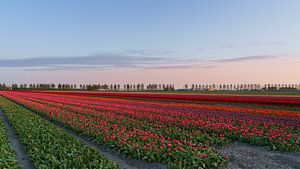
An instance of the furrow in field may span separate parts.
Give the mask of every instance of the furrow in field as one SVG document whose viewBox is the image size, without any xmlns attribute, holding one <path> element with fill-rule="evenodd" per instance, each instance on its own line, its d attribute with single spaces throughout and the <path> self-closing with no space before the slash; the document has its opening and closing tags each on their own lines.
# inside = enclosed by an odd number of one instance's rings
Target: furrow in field
<svg viewBox="0 0 300 169">
<path fill-rule="evenodd" d="M 19 157 L 21 156 L 15 153 L 19 147 L 16 142 L 15 143 L 15 144 L 12 143 L 14 139 L 13 133 L 12 133 L 9 131 L 10 129 L 1 110 L 0 111 L 0 167 L 1 169 L 6 168 L 14 168 L 18 169 L 22 168 L 19 166 L 26 166 L 26 164 L 25 163 L 21 163 L 25 160 L 21 161 Z"/>
</svg>

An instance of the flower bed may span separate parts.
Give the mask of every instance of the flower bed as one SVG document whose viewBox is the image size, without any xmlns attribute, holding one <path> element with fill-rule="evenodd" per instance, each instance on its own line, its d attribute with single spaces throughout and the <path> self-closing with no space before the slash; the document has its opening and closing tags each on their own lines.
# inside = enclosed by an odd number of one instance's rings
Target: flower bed
<svg viewBox="0 0 300 169">
<path fill-rule="evenodd" d="M 89 148 L 79 141 L 70 136 L 62 130 L 55 127 L 48 122 L 35 115 L 31 112 L 2 97 L 0 99 L 0 106 L 3 111 L 6 115 L 10 123 L 16 131 L 20 138 L 21 142 L 28 147 L 28 155 L 34 162 L 35 167 L 40 168 L 113 168 L 111 169 L 118 168 L 115 162 L 111 162 L 98 153 L 96 150 Z"/>
</svg>

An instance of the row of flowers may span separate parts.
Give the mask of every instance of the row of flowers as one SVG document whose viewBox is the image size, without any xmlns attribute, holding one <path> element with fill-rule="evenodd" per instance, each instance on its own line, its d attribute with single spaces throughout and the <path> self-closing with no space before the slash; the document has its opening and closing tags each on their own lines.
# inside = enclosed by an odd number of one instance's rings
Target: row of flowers
<svg viewBox="0 0 300 169">
<path fill-rule="evenodd" d="M 214 135 L 218 135 L 223 134 L 228 135 L 227 138 L 240 138 L 240 136 L 247 136 L 247 133 L 242 133 L 245 131 L 251 131 L 249 139 L 241 138 L 242 140 L 257 144 L 253 137 L 261 137 L 261 144 L 269 145 L 274 148 L 285 149 L 290 149 L 290 147 L 295 147 L 295 151 L 299 146 L 298 132 L 299 130 L 299 118 L 291 118 L 255 116 L 250 114 L 244 114 L 231 112 L 227 113 L 215 111 L 208 111 L 196 109 L 192 113 L 191 110 L 185 111 L 180 108 L 178 112 L 174 108 L 170 110 L 166 109 L 158 110 L 160 109 L 153 109 L 153 105 L 147 107 L 146 103 L 142 109 L 135 109 L 139 105 L 135 103 L 134 105 L 121 103 L 114 101 L 111 103 L 106 103 L 103 100 L 97 103 L 98 99 L 90 100 L 87 98 L 81 99 L 77 97 L 73 98 L 73 102 L 70 102 L 70 97 L 64 98 L 61 96 L 55 98 L 58 99 L 57 103 L 62 102 L 61 108 L 66 108 L 66 104 L 72 104 L 74 105 L 73 109 L 91 108 L 86 110 L 87 112 L 96 114 L 103 110 L 108 111 L 113 111 L 120 114 L 130 116 L 130 118 L 136 118 L 145 119 L 146 116 L 147 121 L 143 120 L 146 124 L 156 123 L 156 125 L 163 128 L 165 126 L 176 126 L 190 128 L 197 130 L 201 129 Z M 47 104 L 54 100 L 53 96 L 47 96 L 48 100 L 46 99 Z M 290 140 L 291 144 L 285 144 L 283 140 Z M 284 144 L 282 145 L 274 145 L 274 142 Z M 81 101 L 76 105 L 74 101 Z M 278 129 L 282 133 L 278 135 Z M 40 97 L 39 93 L 36 97 Z M 141 126 L 145 124 L 137 124 Z M 235 130 L 237 126 L 239 130 Z M 32 98 L 35 95 L 31 95 Z M 46 97 L 45 95 L 41 97 Z"/>
<path fill-rule="evenodd" d="M 25 98 L 24 96 L 19 96 L 16 94 L 11 93 L 5 95 L 5 96 L 22 104 L 42 114 L 62 122 L 75 130 L 96 138 L 101 143 L 109 147 L 116 149 L 125 155 L 144 160 L 161 162 L 177 168 L 183 167 L 196 168 L 204 167 L 202 168 L 217 166 L 225 162 L 223 159 L 210 148 L 209 144 L 223 141 L 218 137 L 211 137 L 206 133 L 195 129 L 193 133 L 180 127 L 156 124 L 147 123 L 147 122 L 125 116 L 127 112 L 123 112 L 123 115 L 116 113 L 118 112 L 105 110 L 103 111 L 94 111 L 85 109 L 80 106 L 73 106 L 63 102 L 49 105 L 48 101 L 44 103 L 38 103 L 42 100 L 31 101 L 33 94 L 29 95 Z"/>
<path fill-rule="evenodd" d="M 56 92 L 56 94 L 66 95 L 89 96 L 98 96 L 102 97 L 102 96 L 129 98 L 141 98 L 154 99 L 177 100 L 202 101 L 210 101 L 233 102 L 240 102 L 255 103 L 282 104 L 299 105 L 300 103 L 300 97 L 286 96 L 252 96 L 230 95 L 207 95 L 201 94 L 203 95 L 195 94 L 174 94 L 146 93 L 133 93 L 127 92 L 129 93 L 123 92 Z M 37 93 L 52 93 L 54 92 L 42 91 L 40 92 Z"/>
<path fill-rule="evenodd" d="M 138 101 L 134 100 L 127 100 L 108 98 L 96 98 L 76 96 L 68 96 L 68 98 L 73 98 L 77 101 L 80 100 L 80 103 L 84 103 L 93 107 L 99 107 L 101 102 L 101 108 L 110 107 L 115 107 L 122 106 L 122 109 L 126 108 L 135 111 L 142 111 L 146 110 L 148 111 L 157 112 L 160 114 L 165 114 L 168 116 L 171 114 L 163 112 L 170 111 L 175 109 L 180 110 L 187 112 L 194 111 L 210 111 L 228 113 L 228 112 L 241 113 L 244 115 L 255 114 L 254 118 L 266 120 L 266 118 L 277 123 L 280 122 L 284 123 L 285 122 L 290 125 L 299 125 L 300 112 L 295 111 L 279 110 L 269 109 L 257 107 L 253 108 L 242 108 L 231 106 L 210 105 L 196 104 L 191 104 L 187 103 L 183 104 L 174 103 L 152 102 L 143 101 L 139 100 Z M 52 98 L 46 98 L 44 93 L 40 98 L 40 95 L 35 95 L 31 96 L 38 99 L 42 99 L 48 101 L 52 101 Z M 52 94 L 51 97 L 56 97 L 56 99 L 61 99 L 59 94 L 58 96 Z M 64 97 L 62 101 L 69 101 Z M 277 116 L 281 118 L 272 117 L 270 116 Z M 70 102 L 71 105 L 75 103 Z M 83 104 L 78 106 L 84 106 Z"/>
<path fill-rule="evenodd" d="M 75 130 L 94 137 L 101 143 L 113 148 L 117 149 L 124 154 L 150 161 L 158 161 L 166 163 L 172 166 L 188 166 L 207 167 L 216 166 L 222 163 L 223 159 L 215 153 L 212 147 L 217 145 L 221 146 L 233 140 L 238 140 L 249 143 L 260 145 L 267 145 L 274 149 L 293 151 L 300 151 L 299 138 L 300 129 L 298 117 L 291 116 L 287 113 L 280 115 L 269 115 L 266 113 L 256 113 L 238 112 L 237 110 L 217 108 L 216 109 L 186 104 L 178 104 L 173 103 L 169 105 L 165 103 L 157 102 L 152 103 L 141 101 L 134 101 L 106 98 L 100 98 L 71 95 L 65 95 L 54 93 L 3 92 L 3 95 L 24 105 L 42 114 L 64 123 Z"/>
<path fill-rule="evenodd" d="M 90 148 L 83 143 L 79 141 L 72 137 L 62 130 L 54 126 L 48 122 L 24 108 L 0 96 L 0 106 L 3 111 L 7 117 L 9 122 L 15 130 L 19 137 L 21 142 L 26 146 L 28 155 L 33 162 L 36 168 L 99 168 L 114 169 L 118 168 L 116 162 L 111 161 L 107 159 L 94 149 Z"/>
</svg>

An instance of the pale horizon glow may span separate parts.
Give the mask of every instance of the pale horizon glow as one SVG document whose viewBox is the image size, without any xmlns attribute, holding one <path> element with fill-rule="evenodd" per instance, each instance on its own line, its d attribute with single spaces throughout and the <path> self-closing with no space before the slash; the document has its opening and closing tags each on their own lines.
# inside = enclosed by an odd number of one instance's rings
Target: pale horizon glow
<svg viewBox="0 0 300 169">
<path fill-rule="evenodd" d="M 172 83 L 180 88 L 187 83 L 205 84 L 242 83 L 300 83 L 300 47 L 300 24 L 298 20 L 300 16 L 300 2 L 291 0 L 284 1 L 276 0 L 258 1 L 238 1 L 226 0 L 221 2 L 208 0 L 200 1 L 193 0 L 185 1 L 146 1 L 130 0 L 126 2 L 120 1 L 75 1 L 70 4 L 68 0 L 58 1 L 43 1 L 31 0 L 26 2 L 20 1 L 8 1 L 0 3 L 0 83 L 86 83 L 146 83 Z"/>
</svg>

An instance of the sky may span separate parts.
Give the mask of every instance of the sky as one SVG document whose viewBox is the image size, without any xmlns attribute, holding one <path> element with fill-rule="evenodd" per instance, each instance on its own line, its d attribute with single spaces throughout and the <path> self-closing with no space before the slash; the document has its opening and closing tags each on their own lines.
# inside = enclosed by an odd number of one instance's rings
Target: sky
<svg viewBox="0 0 300 169">
<path fill-rule="evenodd" d="M 26 0 L 0 1 L 0 82 L 11 83 L 111 83 L 172 83 L 180 85 L 187 83 L 197 83 L 201 84 L 218 83 L 300 83 L 300 9 L 300 0 L 255 0 L 247 1 L 225 0 L 221 1 L 215 0 L 93 0 L 86 1 L 82 0 Z"/>
</svg>

